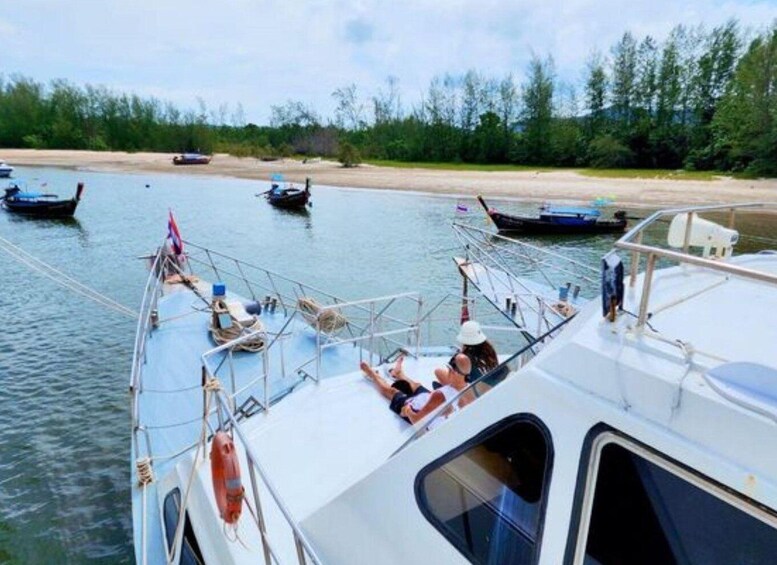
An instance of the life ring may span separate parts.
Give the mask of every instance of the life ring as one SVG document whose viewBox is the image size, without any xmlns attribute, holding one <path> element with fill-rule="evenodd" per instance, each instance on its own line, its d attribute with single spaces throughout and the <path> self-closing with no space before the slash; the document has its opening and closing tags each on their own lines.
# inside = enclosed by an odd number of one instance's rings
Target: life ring
<svg viewBox="0 0 777 565">
<path fill-rule="evenodd" d="M 239 461 L 234 443 L 226 432 L 220 431 L 214 435 L 210 453 L 212 478 L 214 494 L 221 518 L 228 524 L 233 524 L 237 522 L 241 514 L 244 494 L 244 488 L 241 482 Z"/>
</svg>

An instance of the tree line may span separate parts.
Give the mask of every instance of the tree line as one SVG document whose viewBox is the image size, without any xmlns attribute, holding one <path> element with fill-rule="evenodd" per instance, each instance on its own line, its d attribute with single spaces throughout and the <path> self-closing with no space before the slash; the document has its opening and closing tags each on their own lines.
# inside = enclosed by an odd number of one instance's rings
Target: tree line
<svg viewBox="0 0 777 565">
<path fill-rule="evenodd" d="M 269 126 L 246 123 L 241 106 L 230 114 L 227 105 L 210 111 L 201 100 L 197 110 L 182 111 L 167 102 L 112 92 L 104 87 L 79 87 L 58 79 L 47 87 L 21 76 L 0 79 L 0 147 L 22 147 L 141 151 L 224 151 L 235 155 L 272 158 L 294 154 L 331 157 L 339 155 L 350 163 L 362 158 L 381 160 L 617 168 L 658 168 L 730 171 L 777 177 L 777 22 L 761 34 L 748 34 L 733 20 L 708 31 L 701 27 L 676 26 L 661 44 L 651 36 L 637 37 L 627 31 L 607 53 L 593 52 L 586 62 L 579 85 L 566 83 L 556 77 L 553 58 L 533 56 L 521 81 L 514 76 L 492 77 L 477 71 L 434 77 L 420 100 L 406 109 L 402 102 L 398 78 L 390 77 L 372 96 L 363 97 L 355 84 L 334 90 L 335 113 L 325 120 L 312 107 L 297 99 L 272 107 Z"/>
</svg>

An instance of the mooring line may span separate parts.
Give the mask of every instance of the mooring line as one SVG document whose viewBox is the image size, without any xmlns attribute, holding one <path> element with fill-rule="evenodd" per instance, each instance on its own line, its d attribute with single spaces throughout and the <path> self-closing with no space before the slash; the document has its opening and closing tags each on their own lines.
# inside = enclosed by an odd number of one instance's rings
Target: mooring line
<svg viewBox="0 0 777 565">
<path fill-rule="evenodd" d="M 25 251 L 5 238 L 0 237 L 0 248 L 20 263 L 51 280 L 59 285 L 118 313 L 134 319 L 138 318 L 138 313 L 105 295 L 85 285 Z"/>
</svg>

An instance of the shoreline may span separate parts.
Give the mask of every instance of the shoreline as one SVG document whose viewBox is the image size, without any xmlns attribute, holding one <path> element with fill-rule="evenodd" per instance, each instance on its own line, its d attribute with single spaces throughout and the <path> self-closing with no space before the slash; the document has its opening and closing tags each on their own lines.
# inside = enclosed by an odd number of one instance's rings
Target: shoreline
<svg viewBox="0 0 777 565">
<path fill-rule="evenodd" d="M 474 197 L 478 194 L 488 197 L 514 200 L 583 203 L 602 197 L 612 198 L 617 206 L 647 207 L 658 208 L 667 206 L 756 202 L 777 203 L 777 179 L 742 180 L 729 178 L 721 178 L 709 181 L 625 178 L 621 179 L 588 177 L 571 170 L 541 171 L 466 171 L 383 167 L 368 165 L 347 169 L 333 161 L 317 160 L 305 163 L 290 159 L 266 162 L 253 158 L 240 158 L 217 153 L 208 165 L 177 166 L 172 164 L 173 153 L 138 153 L 59 150 L 0 149 L 0 159 L 13 166 L 50 166 L 100 172 L 141 173 L 158 173 L 213 176 L 269 181 L 272 174 L 281 173 L 290 182 L 301 183 L 309 176 L 314 185 L 349 188 L 394 190 L 459 197 Z"/>
</svg>

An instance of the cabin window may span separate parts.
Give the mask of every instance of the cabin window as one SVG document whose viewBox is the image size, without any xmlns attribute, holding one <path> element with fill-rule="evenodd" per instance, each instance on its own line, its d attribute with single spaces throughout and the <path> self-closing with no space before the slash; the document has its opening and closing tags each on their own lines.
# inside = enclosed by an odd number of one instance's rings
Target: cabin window
<svg viewBox="0 0 777 565">
<path fill-rule="evenodd" d="M 172 551 L 178 520 L 180 510 L 181 498 L 180 490 L 176 487 L 166 496 L 163 507 L 165 529 L 168 551 Z M 188 512 L 184 512 L 184 521 L 183 540 L 179 563 L 182 565 L 200 565 L 204 563 L 191 523 L 188 516 Z"/>
<path fill-rule="evenodd" d="M 546 488 L 549 480 L 552 456 L 548 432 L 533 418 L 522 416 L 508 419 L 486 430 L 459 448 L 426 467 L 419 475 L 416 484 L 416 494 L 421 510 L 430 522 L 471 561 L 481 563 L 533 563 L 538 555 L 537 543 L 541 527 Z"/>
<path fill-rule="evenodd" d="M 608 433 L 610 439 L 599 449 L 593 493 L 584 507 L 591 508 L 590 517 L 582 523 L 580 544 L 585 539 L 584 551 L 580 547 L 576 562 L 587 565 L 644 564 L 681 564 L 702 563 L 706 565 L 727 564 L 772 564 L 777 554 L 777 523 L 774 516 L 723 488 L 641 447 Z"/>
</svg>

